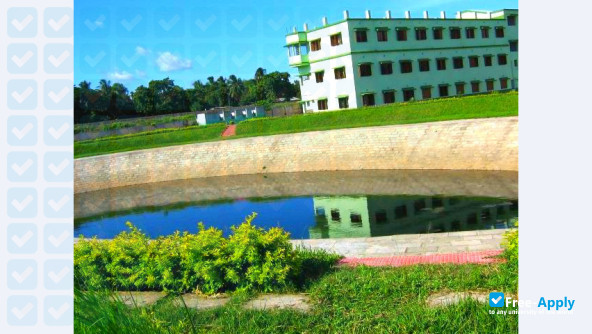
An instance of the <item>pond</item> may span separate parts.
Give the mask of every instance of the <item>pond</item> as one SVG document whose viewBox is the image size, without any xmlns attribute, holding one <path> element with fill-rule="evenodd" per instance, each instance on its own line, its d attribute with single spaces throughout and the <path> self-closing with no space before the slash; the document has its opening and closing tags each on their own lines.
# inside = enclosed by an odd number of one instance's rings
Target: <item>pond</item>
<svg viewBox="0 0 592 334">
<path fill-rule="evenodd" d="M 401 234 L 434 233 L 512 227 L 518 217 L 517 174 L 508 172 L 410 171 L 366 171 L 362 172 L 326 172 L 256 175 L 186 180 L 147 184 L 75 194 L 75 236 L 110 238 L 127 229 L 126 222 L 131 222 L 152 238 L 180 231 L 197 232 L 199 222 L 222 229 L 227 236 L 231 226 L 241 223 L 247 215 L 256 212 L 255 225 L 265 228 L 280 227 L 288 231 L 293 239 L 369 237 Z"/>
</svg>

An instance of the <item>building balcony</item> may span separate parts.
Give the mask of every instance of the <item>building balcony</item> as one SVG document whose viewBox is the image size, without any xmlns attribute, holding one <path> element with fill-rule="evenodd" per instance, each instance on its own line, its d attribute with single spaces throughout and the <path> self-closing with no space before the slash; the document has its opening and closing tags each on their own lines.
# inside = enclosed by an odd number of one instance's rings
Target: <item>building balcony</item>
<svg viewBox="0 0 592 334">
<path fill-rule="evenodd" d="M 298 32 L 286 36 L 286 44 L 289 45 L 295 44 L 306 43 L 307 41 L 307 34 L 304 32 Z"/>
<path fill-rule="evenodd" d="M 309 63 L 308 55 L 295 55 L 289 57 L 289 65 L 295 67 L 302 66 L 310 64 Z"/>
</svg>

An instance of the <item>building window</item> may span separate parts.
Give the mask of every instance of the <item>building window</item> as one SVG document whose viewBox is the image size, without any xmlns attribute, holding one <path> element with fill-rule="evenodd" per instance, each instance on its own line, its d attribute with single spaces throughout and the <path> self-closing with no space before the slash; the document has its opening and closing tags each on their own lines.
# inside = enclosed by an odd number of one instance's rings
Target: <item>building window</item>
<svg viewBox="0 0 592 334">
<path fill-rule="evenodd" d="M 419 63 L 419 68 L 420 72 L 426 72 L 430 70 L 429 63 L 429 59 L 422 59 L 418 61 Z"/>
<path fill-rule="evenodd" d="M 427 38 L 427 32 L 426 28 L 416 28 L 415 32 L 416 36 L 416 40 L 426 40 Z"/>
<path fill-rule="evenodd" d="M 384 75 L 388 75 L 393 73 L 393 71 L 392 62 L 381 62 L 380 64 L 381 74 Z"/>
<path fill-rule="evenodd" d="M 368 93 L 370 94 L 363 94 L 362 97 L 362 102 L 363 106 L 374 106 L 375 104 L 374 94 L 372 93 Z"/>
<path fill-rule="evenodd" d="M 467 40 L 468 39 L 474 39 L 475 37 L 475 28 L 473 27 L 467 27 L 465 31 Z"/>
<path fill-rule="evenodd" d="M 464 95 L 465 93 L 465 83 L 463 82 L 457 82 L 455 85 L 456 90 L 456 94 L 459 95 Z"/>
<path fill-rule="evenodd" d="M 482 56 L 484 57 L 484 66 L 492 66 L 492 56 L 490 55 L 486 55 Z"/>
<path fill-rule="evenodd" d="M 394 211 L 395 215 L 395 219 L 399 219 L 407 217 L 407 209 L 406 205 L 401 205 L 396 207 L 395 207 Z"/>
<path fill-rule="evenodd" d="M 324 79 L 324 71 L 319 71 L 321 72 L 316 72 L 315 74 L 316 82 L 318 83 L 322 83 Z"/>
<path fill-rule="evenodd" d="M 375 213 L 375 217 L 376 223 L 381 224 L 386 223 L 387 221 L 387 215 L 385 210 L 380 210 Z"/>
<path fill-rule="evenodd" d="M 518 41 L 510 41 L 509 43 L 511 53 L 512 52 L 517 52 L 518 50 Z"/>
<path fill-rule="evenodd" d="M 401 71 L 401 73 L 411 73 L 412 71 L 412 65 L 411 61 L 407 60 L 403 60 L 405 61 L 400 61 Z"/>
<path fill-rule="evenodd" d="M 446 70 L 446 58 L 437 58 L 436 60 L 437 70 Z"/>
<path fill-rule="evenodd" d="M 341 45 L 342 43 L 342 37 L 341 33 L 337 33 L 339 34 L 331 35 L 330 38 L 332 47 L 333 46 Z"/>
<path fill-rule="evenodd" d="M 300 77 L 302 85 L 303 84 L 305 83 L 303 82 L 309 80 L 309 75 L 301 75 Z"/>
<path fill-rule="evenodd" d="M 498 65 L 506 65 L 507 63 L 507 56 L 504 54 L 500 54 L 497 56 L 498 60 Z"/>
<path fill-rule="evenodd" d="M 414 201 L 413 206 L 414 204 L 414 211 L 417 213 L 422 213 L 419 211 L 421 211 L 426 208 L 426 203 L 424 199 L 421 199 Z"/>
<path fill-rule="evenodd" d="M 403 89 L 403 100 L 406 101 L 414 100 L 414 89 L 412 88 L 405 88 L 407 89 Z"/>
<path fill-rule="evenodd" d="M 470 67 L 477 67 L 479 66 L 478 61 L 478 56 L 469 56 L 469 63 Z"/>
<path fill-rule="evenodd" d="M 453 60 L 453 68 L 456 69 L 462 69 L 463 67 L 463 58 L 461 57 L 454 57 Z"/>
<path fill-rule="evenodd" d="M 377 32 L 377 40 L 380 42 L 384 42 L 388 41 L 387 30 L 388 29 L 378 29 Z"/>
<path fill-rule="evenodd" d="M 503 38 L 504 36 L 504 28 L 502 27 L 495 27 L 495 34 L 496 38 Z"/>
<path fill-rule="evenodd" d="M 422 88 L 421 86 L 422 95 L 422 99 L 429 99 L 433 96 L 431 96 L 432 87 L 430 86 L 423 86 Z"/>
<path fill-rule="evenodd" d="M 319 207 L 315 209 L 315 213 L 317 217 L 318 216 L 325 217 L 326 213 L 325 214 L 325 209 L 321 207 Z"/>
<path fill-rule="evenodd" d="M 450 38 L 453 39 L 460 39 L 461 37 L 461 32 L 460 28 L 456 27 L 451 27 L 450 30 Z"/>
<path fill-rule="evenodd" d="M 500 78 L 500 89 L 507 89 L 508 87 L 508 78 Z"/>
<path fill-rule="evenodd" d="M 489 93 L 489 91 L 493 91 L 494 89 L 494 81 L 493 79 L 489 79 L 487 80 L 486 81 L 486 89 Z"/>
<path fill-rule="evenodd" d="M 346 96 L 342 97 L 339 97 L 338 100 L 339 108 L 341 109 L 345 109 L 349 108 L 349 98 Z"/>
<path fill-rule="evenodd" d="M 340 213 L 338 209 L 332 209 L 331 212 L 331 219 L 334 221 L 341 221 L 340 217 Z"/>
<path fill-rule="evenodd" d="M 383 91 L 383 100 L 384 104 L 388 104 L 396 102 L 395 101 L 395 92 L 394 90 L 390 90 L 388 91 Z"/>
<path fill-rule="evenodd" d="M 443 28 L 441 27 L 434 27 L 433 30 L 433 39 L 436 40 L 442 40 L 443 38 Z"/>
<path fill-rule="evenodd" d="M 342 79 L 346 78 L 346 76 L 345 67 L 341 67 L 339 68 L 335 68 L 334 71 L 335 79 Z"/>
<path fill-rule="evenodd" d="M 516 17 L 515 15 L 511 15 L 507 17 L 507 22 L 508 26 L 515 26 L 516 24 Z"/>
<path fill-rule="evenodd" d="M 448 85 L 439 85 L 439 97 L 447 97 L 449 96 L 449 92 Z"/>
<path fill-rule="evenodd" d="M 362 218 L 361 214 L 357 213 L 351 213 L 350 216 L 350 220 L 352 224 L 352 225 L 361 227 L 362 225 Z"/>
<path fill-rule="evenodd" d="M 369 63 L 359 64 L 359 73 L 361 77 L 365 77 L 370 76 L 372 75 L 371 66 L 371 64 Z"/>
<path fill-rule="evenodd" d="M 400 41 L 406 41 L 407 39 L 407 32 L 406 28 L 400 28 L 396 30 L 397 40 Z"/>
<path fill-rule="evenodd" d="M 319 99 L 317 102 L 318 111 L 319 110 L 327 110 L 328 108 L 327 99 Z"/>
<path fill-rule="evenodd" d="M 489 38 L 489 31 L 490 27 L 484 27 L 486 26 L 482 27 L 481 28 L 481 36 L 484 40 L 485 39 Z"/>
<path fill-rule="evenodd" d="M 475 81 L 471 82 L 471 87 L 472 93 L 479 93 L 480 91 L 480 82 L 478 81 Z"/>
<path fill-rule="evenodd" d="M 322 40 L 319 39 L 311 41 L 310 45 L 311 47 L 311 51 L 317 51 L 321 50 L 321 41 Z"/>
<path fill-rule="evenodd" d="M 367 42 L 367 31 L 365 30 L 358 30 L 354 33 L 356 33 L 356 41 L 359 42 Z"/>
</svg>

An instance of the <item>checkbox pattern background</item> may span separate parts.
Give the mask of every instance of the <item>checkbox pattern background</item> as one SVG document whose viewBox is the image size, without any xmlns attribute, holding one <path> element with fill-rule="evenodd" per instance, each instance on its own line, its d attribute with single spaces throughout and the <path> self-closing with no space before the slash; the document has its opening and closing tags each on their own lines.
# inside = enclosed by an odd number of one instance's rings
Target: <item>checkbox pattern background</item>
<svg viewBox="0 0 592 334">
<path fill-rule="evenodd" d="M 30 1 L 0 0 L 0 115 L 0 183 L 0 283 L 0 333 L 73 333 L 73 256 L 72 252 L 73 214 L 73 49 L 73 1 L 46 0 Z"/>
</svg>

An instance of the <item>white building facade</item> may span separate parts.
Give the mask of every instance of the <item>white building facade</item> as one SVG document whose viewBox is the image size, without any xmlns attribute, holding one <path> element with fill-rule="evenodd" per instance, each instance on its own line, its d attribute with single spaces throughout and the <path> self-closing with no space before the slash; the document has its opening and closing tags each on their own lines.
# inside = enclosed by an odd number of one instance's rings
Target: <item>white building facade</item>
<svg viewBox="0 0 592 334">
<path fill-rule="evenodd" d="M 298 68 L 303 112 L 327 111 L 385 104 L 405 101 L 484 93 L 490 91 L 502 91 L 518 88 L 518 10 L 504 9 L 496 11 L 459 11 L 453 19 L 446 18 L 443 11 L 438 18 L 429 18 L 426 11 L 423 18 L 411 18 L 407 11 L 404 18 L 392 18 L 389 11 L 384 18 L 371 18 L 370 12 L 366 11 L 366 18 L 351 18 L 346 10 L 343 20 L 330 25 L 324 17 L 321 28 L 309 29 L 306 24 L 303 32 L 295 32 L 285 36 L 290 66 Z"/>
</svg>

